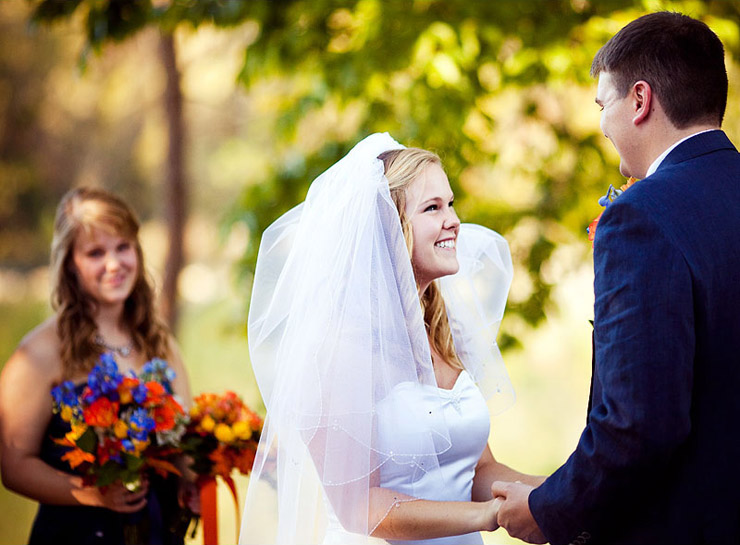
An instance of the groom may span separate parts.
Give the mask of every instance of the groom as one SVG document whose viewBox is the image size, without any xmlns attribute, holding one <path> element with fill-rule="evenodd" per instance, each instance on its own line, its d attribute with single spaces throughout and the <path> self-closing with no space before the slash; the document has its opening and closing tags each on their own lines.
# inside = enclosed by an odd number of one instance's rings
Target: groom
<svg viewBox="0 0 740 545">
<path fill-rule="evenodd" d="M 518 483 L 493 483 L 493 494 L 504 498 L 497 520 L 512 536 L 536 543 L 697 543 L 740 543 L 740 155 L 720 128 L 726 104 L 728 84 L 721 41 L 705 24 L 678 13 L 661 12 L 644 16 L 628 24 L 600 50 L 593 61 L 592 74 L 598 77 L 597 104 L 602 108 L 601 129 L 620 154 L 622 175 L 641 179 L 610 204 L 598 224 L 594 248 L 595 283 L 594 358 L 591 398 L 586 427 L 570 459 L 537 489 Z"/>
</svg>

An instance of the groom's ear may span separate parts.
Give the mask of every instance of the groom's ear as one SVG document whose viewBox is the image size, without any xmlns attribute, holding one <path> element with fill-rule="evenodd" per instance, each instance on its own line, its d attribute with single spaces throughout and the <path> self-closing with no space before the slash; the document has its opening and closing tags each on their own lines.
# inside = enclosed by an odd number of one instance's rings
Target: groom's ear
<svg viewBox="0 0 740 545">
<path fill-rule="evenodd" d="M 649 83 L 643 80 L 635 82 L 630 91 L 630 97 L 633 108 L 634 115 L 632 121 L 637 126 L 649 118 L 653 104 L 653 99 L 652 90 Z"/>
</svg>

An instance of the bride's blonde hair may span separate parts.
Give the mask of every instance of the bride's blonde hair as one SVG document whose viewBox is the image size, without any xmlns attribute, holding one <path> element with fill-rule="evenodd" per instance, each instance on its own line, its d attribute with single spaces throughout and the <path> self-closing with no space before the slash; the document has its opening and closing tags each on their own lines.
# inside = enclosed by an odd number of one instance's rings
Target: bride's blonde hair
<svg viewBox="0 0 740 545">
<path fill-rule="evenodd" d="M 384 164 L 385 175 L 388 180 L 391 196 L 397 208 L 409 255 L 413 257 L 413 233 L 412 226 L 406 213 L 406 190 L 427 166 L 434 165 L 442 166 L 440 158 L 432 152 L 417 148 L 404 148 L 381 153 L 378 157 Z M 455 350 L 444 301 L 438 283 L 434 280 L 420 297 L 421 305 L 425 324 L 433 349 L 454 368 L 463 369 L 463 365 Z"/>
<path fill-rule="evenodd" d="M 135 347 L 146 355 L 147 359 L 169 357 L 169 330 L 158 318 L 154 306 L 154 292 L 146 276 L 142 249 L 138 238 L 139 224 L 133 212 L 124 201 L 112 194 L 99 189 L 81 187 L 70 191 L 62 198 L 56 213 L 50 263 L 51 289 L 51 304 L 57 315 L 57 331 L 61 344 L 61 358 L 64 378 L 69 378 L 92 369 L 103 350 L 95 341 L 97 328 L 93 316 L 97 301 L 83 290 L 78 280 L 76 268 L 73 261 L 73 250 L 76 237 L 82 232 L 89 234 L 96 229 L 125 238 L 133 244 L 137 255 L 139 266 L 133 289 L 124 303 L 123 320 L 130 331 Z"/>
</svg>

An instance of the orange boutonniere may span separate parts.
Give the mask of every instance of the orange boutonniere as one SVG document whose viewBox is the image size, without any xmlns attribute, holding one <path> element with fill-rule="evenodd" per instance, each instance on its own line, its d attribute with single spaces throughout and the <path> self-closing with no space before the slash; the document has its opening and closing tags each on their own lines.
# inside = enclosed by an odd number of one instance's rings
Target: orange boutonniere
<svg viewBox="0 0 740 545">
<path fill-rule="evenodd" d="M 606 209 L 611 203 L 627 189 L 639 180 L 631 176 L 618 190 L 610 184 L 608 189 L 605 195 L 599 199 L 599 204 Z M 588 240 L 593 244 L 598 223 L 603 213 L 603 212 L 591 222 L 587 228 Z"/>
</svg>

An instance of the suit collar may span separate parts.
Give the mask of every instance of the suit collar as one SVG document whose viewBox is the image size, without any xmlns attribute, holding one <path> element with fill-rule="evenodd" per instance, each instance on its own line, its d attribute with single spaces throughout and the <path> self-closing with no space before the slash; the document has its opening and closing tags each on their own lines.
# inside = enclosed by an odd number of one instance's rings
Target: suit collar
<svg viewBox="0 0 740 545">
<path fill-rule="evenodd" d="M 682 142 L 671 151 L 665 158 L 658 167 L 657 171 L 669 166 L 693 159 L 705 154 L 724 149 L 732 150 L 736 151 L 735 147 L 723 131 L 719 129 L 697 134 Z"/>
</svg>

